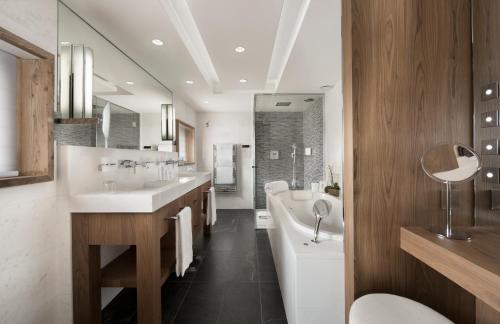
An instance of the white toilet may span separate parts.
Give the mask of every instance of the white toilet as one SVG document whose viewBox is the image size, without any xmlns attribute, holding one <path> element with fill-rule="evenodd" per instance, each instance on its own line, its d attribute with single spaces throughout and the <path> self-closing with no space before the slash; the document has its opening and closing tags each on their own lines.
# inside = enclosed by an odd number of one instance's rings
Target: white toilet
<svg viewBox="0 0 500 324">
<path fill-rule="evenodd" d="M 349 324 L 398 324 L 402 323 L 409 324 L 452 324 L 453 322 L 432 309 L 422 304 L 407 298 L 389 294 L 369 294 L 359 298 L 352 304 L 349 315 Z"/>
</svg>

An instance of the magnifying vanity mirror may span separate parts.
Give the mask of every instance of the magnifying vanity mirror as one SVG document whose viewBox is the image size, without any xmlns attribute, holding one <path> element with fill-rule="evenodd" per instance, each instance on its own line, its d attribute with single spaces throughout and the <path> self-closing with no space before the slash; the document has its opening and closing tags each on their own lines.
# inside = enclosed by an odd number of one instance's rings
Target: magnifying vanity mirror
<svg viewBox="0 0 500 324">
<path fill-rule="evenodd" d="M 446 185 L 446 228 L 433 228 L 432 231 L 442 237 L 460 240 L 468 240 L 472 237 L 467 233 L 452 229 L 451 191 L 451 185 L 462 183 L 472 180 L 476 174 L 481 170 L 481 160 L 478 154 L 474 150 L 463 144 L 440 144 L 430 149 L 422 156 L 421 163 L 424 172 L 431 178 Z"/>
</svg>

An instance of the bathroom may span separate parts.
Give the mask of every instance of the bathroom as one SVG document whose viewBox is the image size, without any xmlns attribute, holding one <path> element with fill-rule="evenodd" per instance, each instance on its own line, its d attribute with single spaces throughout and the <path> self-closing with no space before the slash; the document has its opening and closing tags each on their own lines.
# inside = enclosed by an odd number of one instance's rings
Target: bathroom
<svg viewBox="0 0 500 324">
<path fill-rule="evenodd" d="M 5 0 L 0 2 L 0 297 L 0 323 L 239 323 L 281 323 L 306 324 L 339 323 L 500 323 L 500 206 L 499 131 L 500 37 L 495 33 L 500 4 L 490 0 L 384 0 L 215 0 L 109 0 Z"/>
</svg>

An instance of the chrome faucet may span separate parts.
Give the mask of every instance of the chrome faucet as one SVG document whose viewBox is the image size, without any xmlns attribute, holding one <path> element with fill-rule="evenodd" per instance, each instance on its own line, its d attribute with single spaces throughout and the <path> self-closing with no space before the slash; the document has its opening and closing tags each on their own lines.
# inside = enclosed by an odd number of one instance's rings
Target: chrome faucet
<svg viewBox="0 0 500 324">
<path fill-rule="evenodd" d="M 323 218 L 325 218 L 329 215 L 332 208 L 332 203 L 324 199 L 319 199 L 314 203 L 313 208 L 313 212 L 316 218 L 316 222 L 314 230 L 314 237 L 311 241 L 314 243 L 319 243 L 318 239 L 320 224 Z"/>
<path fill-rule="evenodd" d="M 139 164 L 135 161 L 126 159 L 127 160 L 118 160 L 118 168 L 133 168 L 134 170 L 134 175 L 136 172 L 136 168 L 138 165 Z"/>
</svg>

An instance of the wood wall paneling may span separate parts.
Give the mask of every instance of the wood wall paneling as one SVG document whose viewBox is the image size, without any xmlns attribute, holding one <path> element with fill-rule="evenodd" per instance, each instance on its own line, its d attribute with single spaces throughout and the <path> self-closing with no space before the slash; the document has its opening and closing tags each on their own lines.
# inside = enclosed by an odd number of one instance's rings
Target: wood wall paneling
<svg viewBox="0 0 500 324">
<path fill-rule="evenodd" d="M 492 111 L 499 110 L 500 106 L 500 101 L 497 99 L 485 101 L 481 101 L 481 87 L 493 82 L 500 82 L 500 1 L 496 0 L 475 0 L 473 9 L 474 33 L 474 85 L 475 129 L 475 141 L 474 146 L 477 152 L 481 152 L 481 140 L 500 139 L 500 127 L 495 127 L 481 128 L 481 113 Z M 490 205 L 490 189 L 500 189 L 500 184 L 485 183 L 480 175 L 475 180 L 476 189 L 475 204 L 476 226 L 493 225 L 500 226 L 500 210 L 491 210 Z M 500 155 L 482 155 L 483 163 L 483 167 L 493 167 L 500 168 Z"/>
<path fill-rule="evenodd" d="M 440 206 L 440 185 L 425 175 L 420 166 L 420 158 L 426 150 L 439 143 L 461 142 L 472 145 L 472 50 L 469 0 L 405 0 L 343 0 L 344 104 L 345 168 L 346 302 L 347 307 L 356 298 L 368 293 L 385 292 L 406 296 L 430 306 L 458 323 L 474 322 L 474 297 L 436 272 L 402 251 L 399 246 L 400 226 L 444 223 L 445 215 Z M 460 209 L 454 211 L 454 224 L 471 225 L 473 217 L 473 199 L 472 184 L 459 186 Z"/>
<path fill-rule="evenodd" d="M 491 83 L 500 82 L 500 19 L 500 2 L 496 0 L 473 0 L 473 40 L 473 58 L 474 70 L 473 74 L 474 84 L 474 105 L 475 129 L 474 148 L 481 153 L 483 140 L 500 140 L 500 127 L 481 128 L 481 114 L 485 112 L 499 110 L 500 99 L 482 100 L 481 88 Z M 500 211 L 491 209 L 490 189 L 500 189 L 500 184 L 486 183 L 481 175 L 475 178 L 475 225 L 480 226 L 500 226 Z M 500 323 L 500 314 L 479 300 L 476 300 L 476 323 L 481 324 Z M 482 154 L 483 167 L 500 168 L 500 155 L 488 155 Z"/>
</svg>

